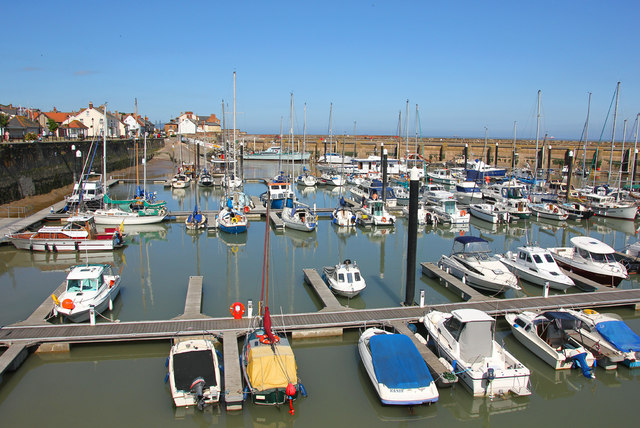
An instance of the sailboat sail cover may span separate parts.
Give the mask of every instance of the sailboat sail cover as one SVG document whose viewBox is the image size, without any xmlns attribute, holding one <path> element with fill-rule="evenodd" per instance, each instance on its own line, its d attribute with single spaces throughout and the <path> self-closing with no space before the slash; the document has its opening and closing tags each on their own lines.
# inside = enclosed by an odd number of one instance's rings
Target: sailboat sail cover
<svg viewBox="0 0 640 428">
<path fill-rule="evenodd" d="M 274 345 L 272 350 L 272 346 L 258 346 L 252 347 L 249 351 L 248 358 L 247 373 L 252 387 L 258 390 L 262 391 L 275 388 L 285 388 L 290 383 L 297 384 L 297 367 L 292 349 L 287 345 Z"/>
<path fill-rule="evenodd" d="M 426 364 L 424 360 L 408 336 L 400 334 L 381 334 L 370 337 L 369 344 L 374 368 L 378 381 L 390 388 L 419 388 L 429 386 L 433 380 Z"/>
<path fill-rule="evenodd" d="M 628 352 L 631 351 L 636 352 L 640 351 L 640 337 L 635 332 L 631 330 L 627 324 L 622 321 L 615 320 L 613 321 L 604 321 L 596 324 L 596 329 L 606 340 L 610 342 L 620 350 L 624 352 Z"/>
</svg>

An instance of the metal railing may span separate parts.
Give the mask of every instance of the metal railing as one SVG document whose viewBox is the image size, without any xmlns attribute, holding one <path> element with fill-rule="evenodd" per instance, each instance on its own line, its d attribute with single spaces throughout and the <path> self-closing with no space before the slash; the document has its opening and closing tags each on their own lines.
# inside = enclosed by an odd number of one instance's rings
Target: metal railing
<svg viewBox="0 0 640 428">
<path fill-rule="evenodd" d="M 16 217 L 17 218 L 21 218 L 25 217 L 30 214 L 33 210 L 33 205 L 28 205 L 23 207 L 12 207 L 14 206 L 2 207 L 0 209 L 0 216 L 10 218 Z"/>
</svg>

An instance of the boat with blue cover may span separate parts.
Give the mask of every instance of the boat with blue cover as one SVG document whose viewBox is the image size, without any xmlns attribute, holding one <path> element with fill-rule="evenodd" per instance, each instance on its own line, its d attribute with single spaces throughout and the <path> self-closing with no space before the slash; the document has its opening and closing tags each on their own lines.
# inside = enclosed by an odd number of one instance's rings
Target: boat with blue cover
<svg viewBox="0 0 640 428">
<path fill-rule="evenodd" d="M 362 333 L 358 342 L 358 348 L 362 362 L 379 397 L 383 404 L 392 405 L 415 405 L 433 403 L 437 401 L 439 397 L 438 390 L 426 364 L 415 345 L 408 336 L 401 334 L 394 334 L 378 328 L 369 328 Z"/>
</svg>

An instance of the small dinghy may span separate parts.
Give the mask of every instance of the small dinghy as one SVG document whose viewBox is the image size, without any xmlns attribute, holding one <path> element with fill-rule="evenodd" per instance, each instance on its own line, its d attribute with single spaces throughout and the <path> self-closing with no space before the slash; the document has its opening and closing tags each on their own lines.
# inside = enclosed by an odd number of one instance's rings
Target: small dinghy
<svg viewBox="0 0 640 428">
<path fill-rule="evenodd" d="M 201 339 L 176 339 L 170 351 L 168 362 L 168 374 L 172 396 L 176 407 L 197 406 L 201 411 L 206 406 L 218 402 L 220 398 L 220 372 L 218 359 L 213 341 L 203 338 Z"/>
<path fill-rule="evenodd" d="M 357 296 L 366 286 L 366 282 L 362 277 L 359 269 L 356 263 L 348 259 L 346 259 L 342 264 L 338 264 L 334 266 L 325 266 L 323 269 L 323 273 L 322 277 L 325 282 L 334 293 L 349 298 Z"/>
<path fill-rule="evenodd" d="M 375 389 L 383 404 L 392 405 L 415 405 L 436 402 L 440 397 L 434 381 L 424 360 L 410 338 L 402 334 L 395 334 L 376 328 L 369 328 L 362 333 L 358 342 L 359 353 L 364 366 Z"/>
</svg>

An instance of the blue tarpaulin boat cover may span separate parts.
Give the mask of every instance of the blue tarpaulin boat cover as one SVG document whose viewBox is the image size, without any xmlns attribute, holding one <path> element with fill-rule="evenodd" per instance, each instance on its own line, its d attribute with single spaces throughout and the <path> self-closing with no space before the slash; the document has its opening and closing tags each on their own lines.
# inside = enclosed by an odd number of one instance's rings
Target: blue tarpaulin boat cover
<svg viewBox="0 0 640 428">
<path fill-rule="evenodd" d="M 611 321 L 604 321 L 596 324 L 596 330 L 608 341 L 621 351 L 626 352 L 632 351 L 636 352 L 640 351 L 640 337 L 628 327 L 628 325 L 622 321 L 616 320 Z"/>
<path fill-rule="evenodd" d="M 380 334 L 371 337 L 369 343 L 372 357 L 373 365 L 378 381 L 390 388 L 417 388 L 429 386 L 433 380 L 426 364 L 422 357 L 409 337 L 401 334 Z"/>
</svg>

